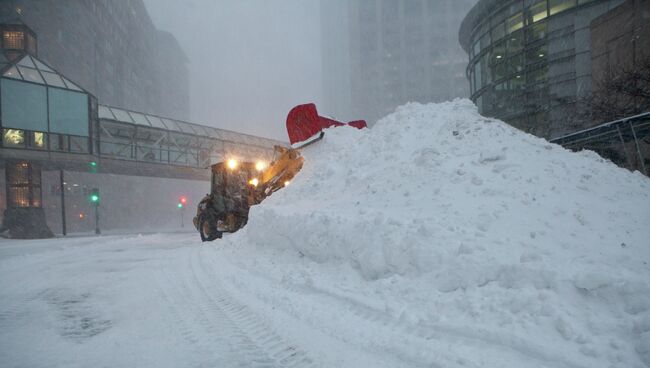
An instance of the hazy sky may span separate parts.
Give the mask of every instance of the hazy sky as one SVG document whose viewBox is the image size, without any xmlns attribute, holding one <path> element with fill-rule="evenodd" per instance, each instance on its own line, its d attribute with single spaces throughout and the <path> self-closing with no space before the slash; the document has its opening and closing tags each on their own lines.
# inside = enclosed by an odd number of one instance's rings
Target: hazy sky
<svg viewBox="0 0 650 368">
<path fill-rule="evenodd" d="M 285 119 L 289 109 L 300 103 L 313 102 L 318 104 L 321 99 L 320 21 L 318 0 L 284 0 L 280 1 L 258 0 L 182 0 L 144 0 L 154 23 L 158 28 L 174 33 L 190 60 L 190 121 L 286 141 Z"/>
</svg>

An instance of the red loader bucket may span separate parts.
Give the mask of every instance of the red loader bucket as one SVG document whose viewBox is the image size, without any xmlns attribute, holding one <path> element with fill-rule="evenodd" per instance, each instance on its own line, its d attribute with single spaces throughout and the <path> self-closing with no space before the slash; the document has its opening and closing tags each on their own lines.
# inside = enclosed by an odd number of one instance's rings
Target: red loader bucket
<svg viewBox="0 0 650 368">
<path fill-rule="evenodd" d="M 324 129 L 334 126 L 341 126 L 346 124 L 340 122 L 329 118 L 323 117 L 318 115 L 315 104 L 311 103 L 309 104 L 299 105 L 293 108 L 289 113 L 287 117 L 286 126 L 290 142 L 292 145 L 298 142 L 302 142 L 311 138 L 317 135 Z M 359 129 L 366 128 L 368 124 L 363 120 L 359 120 L 348 123 L 348 125 L 355 127 Z"/>
</svg>

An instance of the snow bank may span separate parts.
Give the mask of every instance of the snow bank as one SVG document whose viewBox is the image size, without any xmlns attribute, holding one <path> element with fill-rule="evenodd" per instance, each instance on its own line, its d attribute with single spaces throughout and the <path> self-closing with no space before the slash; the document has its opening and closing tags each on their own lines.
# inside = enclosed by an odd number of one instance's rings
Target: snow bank
<svg viewBox="0 0 650 368">
<path fill-rule="evenodd" d="M 520 346 L 520 350 L 564 357 L 566 366 L 615 367 L 650 367 L 650 180 L 641 174 L 628 172 L 591 152 L 574 153 L 517 130 L 500 121 L 481 117 L 468 99 L 427 105 L 407 104 L 378 122 L 374 128 L 361 131 L 348 127 L 329 129 L 322 142 L 304 149 L 305 165 L 292 184 L 252 210 L 248 226 L 238 236 L 260 248 L 297 252 L 308 260 L 325 265 L 344 265 L 357 271 L 364 278 L 358 289 L 375 288 L 388 305 L 395 298 L 406 304 L 405 315 L 415 323 L 454 327 Z"/>
</svg>

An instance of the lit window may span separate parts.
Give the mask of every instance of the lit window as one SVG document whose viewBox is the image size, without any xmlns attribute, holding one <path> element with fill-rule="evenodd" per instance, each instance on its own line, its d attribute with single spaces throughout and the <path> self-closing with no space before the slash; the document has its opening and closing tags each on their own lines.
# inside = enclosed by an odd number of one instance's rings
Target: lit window
<svg viewBox="0 0 650 368">
<path fill-rule="evenodd" d="M 530 7 L 527 12 L 528 14 L 528 25 L 542 20 L 546 18 L 548 14 L 547 13 L 547 5 L 546 1 L 542 1 Z"/>
<path fill-rule="evenodd" d="M 25 162 L 21 162 L 14 164 L 10 164 L 6 166 L 8 183 L 8 199 L 7 203 L 8 207 L 40 207 L 42 203 L 41 198 L 41 176 L 39 167 Z"/>
<path fill-rule="evenodd" d="M 523 16 L 521 12 L 514 15 L 508 19 L 506 24 L 507 32 L 511 33 L 518 30 L 523 28 Z"/>
<path fill-rule="evenodd" d="M 4 31 L 3 36 L 3 42 L 4 48 L 9 49 L 24 49 L 24 33 L 20 31 Z"/>
<path fill-rule="evenodd" d="M 564 11 L 574 7 L 576 4 L 576 0 L 550 0 L 549 3 L 550 7 L 549 8 L 550 15 L 553 15 Z"/>
<path fill-rule="evenodd" d="M 33 146 L 37 148 L 45 148 L 45 134 L 42 132 L 34 132 L 33 135 Z"/>
<path fill-rule="evenodd" d="M 3 136 L 3 145 L 7 147 L 20 147 L 24 146 L 25 137 L 24 136 L 24 131 L 16 129 L 5 129 Z"/>
</svg>

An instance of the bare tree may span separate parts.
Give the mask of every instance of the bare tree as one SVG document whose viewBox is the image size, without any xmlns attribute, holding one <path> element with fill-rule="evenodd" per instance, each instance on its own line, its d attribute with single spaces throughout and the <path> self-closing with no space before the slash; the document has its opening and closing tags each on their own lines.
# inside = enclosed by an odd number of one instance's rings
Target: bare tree
<svg viewBox="0 0 650 368">
<path fill-rule="evenodd" d="M 612 68 L 600 78 L 595 81 L 593 91 L 591 95 L 578 101 L 581 106 L 580 111 L 577 115 L 577 120 L 596 122 L 607 122 L 631 116 L 650 111 L 650 57 L 646 57 L 633 65 L 623 65 L 616 68 Z"/>
</svg>

